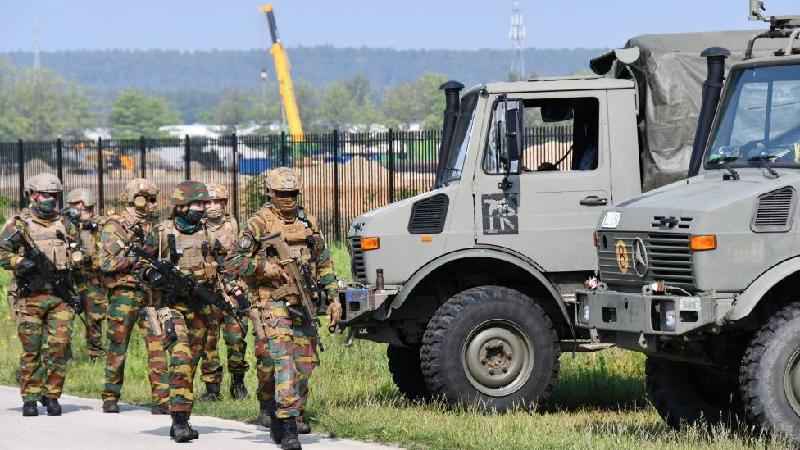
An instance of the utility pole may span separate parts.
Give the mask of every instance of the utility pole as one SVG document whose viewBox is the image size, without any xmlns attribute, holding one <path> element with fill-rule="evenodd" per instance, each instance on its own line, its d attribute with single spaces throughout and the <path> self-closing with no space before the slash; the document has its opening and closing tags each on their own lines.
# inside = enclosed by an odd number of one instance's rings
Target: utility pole
<svg viewBox="0 0 800 450">
<path fill-rule="evenodd" d="M 527 35 L 525 24 L 519 1 L 515 0 L 512 3 L 511 25 L 509 35 L 512 42 L 514 53 L 511 65 L 510 74 L 520 80 L 524 80 L 527 76 L 525 66 L 525 60 L 524 56 L 525 42 Z"/>
</svg>

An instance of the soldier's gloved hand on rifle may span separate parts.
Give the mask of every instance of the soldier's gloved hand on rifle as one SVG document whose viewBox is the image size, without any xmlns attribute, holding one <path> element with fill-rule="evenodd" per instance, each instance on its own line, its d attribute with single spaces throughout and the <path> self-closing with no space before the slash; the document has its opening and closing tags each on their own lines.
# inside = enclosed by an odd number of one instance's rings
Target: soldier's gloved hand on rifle
<svg viewBox="0 0 800 450">
<path fill-rule="evenodd" d="M 23 277 L 35 271 L 36 265 L 33 260 L 28 258 L 23 257 L 19 260 L 18 260 L 15 266 L 15 274 L 18 276 Z"/>
</svg>

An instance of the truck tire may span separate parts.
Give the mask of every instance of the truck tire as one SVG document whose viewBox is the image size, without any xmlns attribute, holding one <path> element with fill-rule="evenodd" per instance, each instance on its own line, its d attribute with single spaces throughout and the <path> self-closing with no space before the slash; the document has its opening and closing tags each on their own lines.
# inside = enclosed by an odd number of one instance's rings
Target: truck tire
<svg viewBox="0 0 800 450">
<path fill-rule="evenodd" d="M 546 400 L 550 395 L 559 371 L 560 346 L 558 336 L 552 322 L 543 308 L 521 292 L 501 286 L 480 286 L 463 291 L 453 296 L 437 310 L 426 329 L 420 354 L 422 371 L 431 396 L 445 400 L 450 405 L 476 405 L 484 409 L 502 412 L 515 407 L 529 408 Z"/>
<path fill-rule="evenodd" d="M 793 303 L 774 313 L 770 320 L 754 335 L 746 352 L 740 370 L 740 381 L 745 410 L 750 421 L 764 430 L 774 432 L 788 437 L 796 442 L 800 442 L 800 303 Z"/>
<path fill-rule="evenodd" d="M 404 347 L 389 345 L 387 348 L 387 354 L 389 362 L 389 369 L 392 375 L 393 380 L 398 389 L 404 396 L 410 400 L 425 400 L 428 396 L 428 392 L 421 369 L 420 358 L 419 353 L 420 349 L 418 346 Z"/>
<path fill-rule="evenodd" d="M 646 390 L 651 403 L 665 422 L 674 429 L 701 424 L 708 426 L 723 424 L 734 426 L 739 423 L 741 408 L 737 391 L 736 374 L 724 374 L 701 366 L 654 357 L 648 357 L 645 364 Z"/>
</svg>

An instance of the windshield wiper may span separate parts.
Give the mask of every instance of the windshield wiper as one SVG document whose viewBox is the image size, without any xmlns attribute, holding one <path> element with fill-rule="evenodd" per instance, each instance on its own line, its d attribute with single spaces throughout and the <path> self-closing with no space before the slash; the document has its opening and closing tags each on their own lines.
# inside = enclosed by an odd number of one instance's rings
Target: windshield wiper
<svg viewBox="0 0 800 450">
<path fill-rule="evenodd" d="M 780 175 L 772 166 L 773 159 L 777 156 L 771 155 L 758 155 L 748 159 L 748 162 L 761 162 L 761 168 L 765 170 L 769 173 L 769 176 L 762 171 L 765 177 L 771 179 L 776 179 L 780 177 Z"/>
<path fill-rule="evenodd" d="M 722 156 L 722 157 L 714 159 L 712 162 L 717 164 L 724 169 L 729 172 L 729 179 L 735 180 L 739 180 L 740 178 L 738 171 L 729 166 L 729 163 L 735 161 L 740 158 L 736 156 Z"/>
</svg>

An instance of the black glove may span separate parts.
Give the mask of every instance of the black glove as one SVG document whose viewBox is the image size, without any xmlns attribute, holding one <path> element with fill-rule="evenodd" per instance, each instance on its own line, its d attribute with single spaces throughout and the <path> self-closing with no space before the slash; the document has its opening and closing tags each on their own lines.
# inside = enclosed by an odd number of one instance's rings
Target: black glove
<svg viewBox="0 0 800 450">
<path fill-rule="evenodd" d="M 79 296 L 72 296 L 67 302 L 76 315 L 82 314 L 84 309 L 83 299 Z"/>
<path fill-rule="evenodd" d="M 18 276 L 23 277 L 31 273 L 35 270 L 36 266 L 35 262 L 31 259 L 27 258 L 22 258 L 16 265 L 15 270 L 15 274 Z"/>
<path fill-rule="evenodd" d="M 252 305 L 251 304 L 246 294 L 242 293 L 242 294 L 236 296 L 235 299 L 237 301 L 239 313 L 242 314 L 250 309 Z"/>
</svg>

